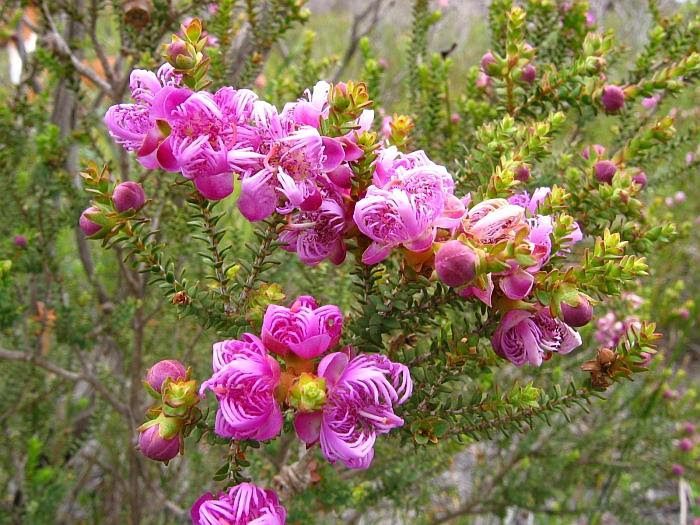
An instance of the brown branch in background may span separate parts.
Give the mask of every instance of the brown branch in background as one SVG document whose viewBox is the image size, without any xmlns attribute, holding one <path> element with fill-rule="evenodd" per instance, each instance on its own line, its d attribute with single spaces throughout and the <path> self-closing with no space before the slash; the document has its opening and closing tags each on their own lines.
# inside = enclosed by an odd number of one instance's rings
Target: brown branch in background
<svg viewBox="0 0 700 525">
<path fill-rule="evenodd" d="M 313 480 L 311 465 L 313 460 L 313 448 L 306 448 L 306 444 L 300 443 L 299 459 L 292 464 L 283 466 L 278 474 L 273 478 L 274 487 L 283 501 L 304 490 L 310 485 Z"/>
<path fill-rule="evenodd" d="M 75 70 L 81 75 L 87 78 L 103 91 L 110 93 L 112 88 L 110 84 L 98 75 L 96 71 L 86 65 L 75 55 L 58 30 L 45 3 L 41 3 L 42 12 L 51 31 L 48 37 L 56 54 L 69 59 Z"/>
<path fill-rule="evenodd" d="M 368 3 L 365 9 L 354 15 L 349 41 L 344 55 L 339 65 L 332 78 L 333 83 L 338 82 L 354 56 L 359 45 L 360 40 L 371 33 L 376 26 L 382 11 L 384 0 L 376 0 Z M 387 9 L 392 7 L 394 3 L 393 0 L 388 4 Z M 369 22 L 365 24 L 365 21 L 371 16 Z"/>
<path fill-rule="evenodd" d="M 84 381 L 90 384 L 95 390 L 102 397 L 118 412 L 131 421 L 131 413 L 128 407 L 116 399 L 112 393 L 104 386 L 99 378 L 85 372 L 80 373 L 63 368 L 56 364 L 51 362 L 40 356 L 19 351 L 13 351 L 0 348 L 0 359 L 11 361 L 22 362 L 28 363 L 36 367 L 42 368 L 64 379 L 71 381 Z"/>
</svg>

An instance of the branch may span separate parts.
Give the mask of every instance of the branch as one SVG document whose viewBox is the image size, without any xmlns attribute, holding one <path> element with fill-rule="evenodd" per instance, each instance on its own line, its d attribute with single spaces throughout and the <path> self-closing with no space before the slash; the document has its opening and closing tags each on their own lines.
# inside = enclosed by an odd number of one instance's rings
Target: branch
<svg viewBox="0 0 700 525">
<path fill-rule="evenodd" d="M 361 39 L 371 33 L 376 26 L 379 19 L 379 16 L 384 0 L 376 0 L 367 5 L 366 9 L 354 15 L 348 46 L 338 68 L 333 76 L 333 82 L 337 83 L 352 59 L 356 52 Z M 371 15 L 372 17 L 370 21 L 362 31 L 359 26 Z M 392 6 L 394 2 L 392 1 L 388 7 Z"/>
<path fill-rule="evenodd" d="M 48 371 L 64 379 L 75 382 L 80 381 L 84 381 L 91 385 L 115 410 L 130 420 L 133 418 L 128 407 L 116 399 L 102 383 L 99 379 L 91 375 L 76 372 L 63 368 L 58 365 L 47 360 L 40 356 L 17 351 L 13 351 L 0 348 L 0 359 L 19 362 L 25 362 Z"/>
<path fill-rule="evenodd" d="M 69 59 L 75 70 L 83 76 L 87 78 L 103 91 L 107 93 L 111 93 L 112 87 L 107 81 L 102 78 L 91 68 L 81 62 L 75 55 L 58 30 L 44 1 L 41 5 L 42 12 L 51 30 L 50 36 L 56 52 L 59 55 Z"/>
</svg>

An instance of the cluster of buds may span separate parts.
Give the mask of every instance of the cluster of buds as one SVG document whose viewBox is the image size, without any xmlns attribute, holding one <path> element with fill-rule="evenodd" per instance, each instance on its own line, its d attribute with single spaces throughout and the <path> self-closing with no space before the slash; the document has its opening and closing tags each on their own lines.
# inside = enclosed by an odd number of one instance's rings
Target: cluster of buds
<svg viewBox="0 0 700 525">
<path fill-rule="evenodd" d="M 95 165 L 91 165 L 81 175 L 85 180 L 89 190 L 95 197 L 92 205 L 83 211 L 79 220 L 79 226 L 86 236 L 95 239 L 103 239 L 108 238 L 116 234 L 124 223 L 133 217 L 148 202 L 143 188 L 138 182 L 128 181 L 118 184 L 110 192 L 109 174 L 105 165 L 100 171 Z"/>
<path fill-rule="evenodd" d="M 203 89 L 210 83 L 206 78 L 210 63 L 210 58 L 203 53 L 204 48 L 209 42 L 209 37 L 203 30 L 201 19 L 195 18 L 180 27 L 182 36 L 173 34 L 171 43 L 164 45 L 162 57 L 174 68 L 176 74 L 182 75 L 182 84 L 192 89 Z"/>
<path fill-rule="evenodd" d="M 166 463 L 183 451 L 183 438 L 202 416 L 197 406 L 199 399 L 196 380 L 190 379 L 190 370 L 177 360 L 164 360 L 155 364 L 149 369 L 144 385 L 148 393 L 158 401 L 147 412 L 148 421 L 139 427 L 139 449 L 148 458 Z"/>
</svg>

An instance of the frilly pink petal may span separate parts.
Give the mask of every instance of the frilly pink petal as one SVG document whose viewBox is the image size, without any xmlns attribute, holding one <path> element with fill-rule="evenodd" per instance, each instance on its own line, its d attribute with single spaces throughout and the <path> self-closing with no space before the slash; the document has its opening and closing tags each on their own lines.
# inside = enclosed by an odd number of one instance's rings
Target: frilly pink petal
<svg viewBox="0 0 700 525">
<path fill-rule="evenodd" d="M 318 441 L 320 433 L 322 421 L 322 412 L 318 411 L 308 413 L 298 412 L 295 416 L 293 423 L 297 435 L 306 445 L 311 445 Z"/>
<path fill-rule="evenodd" d="M 320 362 L 317 369 L 317 374 L 325 379 L 329 388 L 335 386 L 341 377 L 350 360 L 348 356 L 345 352 L 336 352 L 326 355 Z"/>
</svg>

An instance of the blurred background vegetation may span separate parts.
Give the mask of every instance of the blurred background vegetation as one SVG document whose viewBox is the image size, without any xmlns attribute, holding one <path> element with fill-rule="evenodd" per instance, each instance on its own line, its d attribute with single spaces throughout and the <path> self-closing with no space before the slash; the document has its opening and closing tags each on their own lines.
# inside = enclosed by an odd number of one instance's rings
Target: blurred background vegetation
<svg viewBox="0 0 700 525">
<path fill-rule="evenodd" d="M 221 81 L 232 78 L 277 105 L 294 99 L 318 80 L 366 79 L 384 114 L 425 112 L 443 101 L 422 99 L 434 82 L 455 94 L 447 116 L 460 115 L 450 126 L 416 130 L 415 143 L 452 170 L 460 171 L 461 135 L 479 113 L 469 106 L 480 58 L 490 45 L 487 2 L 447 0 L 429 3 L 435 23 L 424 27 L 427 48 L 442 58 L 421 72 L 410 62 L 420 25 L 415 22 L 409 0 L 356 2 L 311 0 L 308 13 L 293 12 L 251 42 L 241 41 L 203 4 L 177 1 L 166 10 L 156 0 L 147 27 L 138 30 L 124 22 L 124 11 L 137 2 L 102 2 L 83 0 L 31 4 L 39 40 L 35 52 L 25 57 L 23 84 L 42 84 L 30 94 L 9 81 L 9 54 L 0 57 L 0 200 L 0 424 L 4 449 L 0 453 L 0 523 L 187 523 L 187 508 L 201 491 L 216 487 L 210 477 L 221 462 L 221 451 L 187 442 L 187 455 L 164 467 L 143 461 L 134 451 L 134 413 L 147 405 L 139 382 L 150 362 L 175 356 L 194 366 L 196 377 L 206 377 L 214 332 L 178 315 L 171 305 L 113 253 L 88 246 L 75 225 L 87 201 L 77 174 L 83 160 L 113 158 L 114 171 L 141 180 L 148 176 L 151 198 L 170 192 L 159 213 L 162 235 L 195 276 L 203 264 L 188 234 L 184 190 L 170 189 L 165 181 L 138 171 L 110 144 L 100 119 L 107 105 L 125 98 L 124 91 L 96 94 L 96 81 L 108 78 L 103 62 L 117 71 L 158 65 L 157 47 L 186 16 L 204 16 L 224 51 L 228 34 L 237 47 L 257 50 L 239 63 L 214 55 L 212 70 Z M 676 97 L 664 98 L 655 111 L 678 114 L 678 140 L 645 167 L 650 182 L 645 197 L 653 214 L 680 224 L 681 238 L 649 254 L 650 275 L 620 300 L 596 306 L 596 316 L 613 323 L 635 316 L 653 319 L 663 336 L 650 372 L 612 389 L 602 399 L 513 432 L 495 433 L 479 443 L 444 441 L 422 447 L 409 440 L 379 442 L 378 461 L 369 472 L 342 471 L 317 463 L 318 482 L 288 505 L 291 523 L 674 523 L 700 515 L 699 444 L 688 454 L 678 444 L 699 421 L 700 337 L 699 333 L 700 197 L 697 127 L 700 99 L 697 85 L 691 84 Z M 662 16 L 697 17 L 697 3 L 622 1 L 592 1 L 590 8 L 602 27 L 613 31 L 622 46 L 609 75 L 628 70 L 647 43 L 655 9 Z M 290 296 L 311 291 L 321 300 L 349 308 L 352 277 L 347 267 L 320 266 L 311 271 L 283 253 L 265 278 Z M 534 371 L 506 371 L 507 379 L 522 384 L 566 384 L 597 345 L 595 334 L 607 328 L 592 326 L 582 331 L 589 350 Z M 625 121 L 606 116 L 581 120 L 573 144 L 614 143 L 625 131 Z M 289 444 L 282 438 L 249 460 L 258 477 L 271 476 L 270 467 L 286 460 Z M 9 48 L 27 2 L 6 2 L 0 9 L 0 40 Z M 78 76 L 55 36 L 62 33 L 84 63 L 101 72 L 97 80 Z M 236 212 L 225 217 L 231 241 L 241 245 L 254 240 L 252 227 Z M 218 14 L 237 9 L 242 2 L 218 1 Z M 554 158 L 571 153 L 571 143 L 556 143 Z M 556 164 L 537 166 L 542 184 Z M 493 375 L 479 379 L 490 384 L 499 380 Z M 282 11 L 294 2 L 278 2 Z M 232 199 L 222 209 L 235 209 Z M 280 294 L 274 286 L 263 293 Z"/>
</svg>

